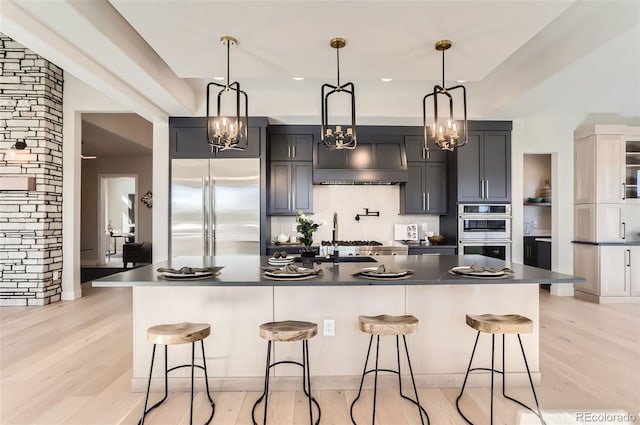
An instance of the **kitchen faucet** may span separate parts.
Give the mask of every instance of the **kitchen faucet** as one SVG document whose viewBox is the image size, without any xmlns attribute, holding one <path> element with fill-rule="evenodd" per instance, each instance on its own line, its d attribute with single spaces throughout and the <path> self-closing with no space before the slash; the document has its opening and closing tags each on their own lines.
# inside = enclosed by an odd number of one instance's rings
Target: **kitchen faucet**
<svg viewBox="0 0 640 425">
<path fill-rule="evenodd" d="M 338 225 L 337 212 L 334 212 L 333 219 L 332 241 L 332 243 L 334 246 L 337 240 L 337 235 Z"/>
</svg>

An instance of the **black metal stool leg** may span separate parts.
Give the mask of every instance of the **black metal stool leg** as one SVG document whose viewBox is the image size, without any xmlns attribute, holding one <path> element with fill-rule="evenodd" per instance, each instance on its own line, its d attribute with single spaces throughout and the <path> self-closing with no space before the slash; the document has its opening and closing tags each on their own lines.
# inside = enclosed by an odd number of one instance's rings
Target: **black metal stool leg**
<svg viewBox="0 0 640 425">
<path fill-rule="evenodd" d="M 264 405 L 263 425 L 266 425 L 267 411 L 268 398 L 269 378 L 269 373 L 271 365 L 270 363 L 271 345 L 272 340 L 268 340 L 267 349 L 266 361 L 264 390 L 262 395 L 256 400 L 252 409 L 252 420 L 254 425 L 258 425 L 255 419 L 255 412 L 256 408 L 260 402 L 264 399 L 265 407 Z"/>
<path fill-rule="evenodd" d="M 147 388 L 145 399 L 145 403 L 142 417 L 141 418 L 138 423 L 139 425 L 143 425 L 146 414 L 157 407 L 161 404 L 167 399 L 168 395 L 168 371 L 169 371 L 167 363 L 167 345 L 164 346 L 165 356 L 164 392 L 163 398 L 147 409 L 148 402 L 153 369 L 154 364 L 156 344 L 153 345 L 150 370 Z"/>
<path fill-rule="evenodd" d="M 194 383 L 195 361 L 195 342 L 192 342 L 192 349 L 191 376 L 191 387 L 190 408 L 190 425 L 192 425 L 193 421 L 193 411 L 194 389 Z"/>
<path fill-rule="evenodd" d="M 377 386 L 378 370 L 379 348 L 380 337 L 378 334 L 377 337 L 376 353 L 375 364 L 374 383 L 373 404 L 373 408 L 372 425 L 375 425 L 376 399 L 377 397 Z"/>
<path fill-rule="evenodd" d="M 477 346 L 478 341 L 479 339 L 480 333 L 478 330 L 477 334 L 472 352 L 471 356 L 460 393 L 456 399 L 456 407 L 458 411 L 461 416 L 469 425 L 474 425 L 462 412 L 459 406 L 459 402 L 462 396 L 465 389 L 467 380 L 469 375 Z"/>
<path fill-rule="evenodd" d="M 205 425 L 208 425 L 211 421 L 214 415 L 215 411 L 215 403 L 212 398 L 210 392 L 208 382 L 208 376 L 206 364 L 206 359 L 204 347 L 204 340 L 200 340 L 201 342 L 201 347 L 203 362 L 203 366 L 205 378 L 205 385 L 207 396 L 211 406 L 212 410 L 210 415 L 208 419 L 205 423 Z"/>
<path fill-rule="evenodd" d="M 520 334 L 516 334 L 518 338 L 526 369 L 536 405 L 536 411 L 522 402 L 506 394 L 506 390 L 505 375 L 506 377 L 505 358 L 504 348 L 505 346 L 505 337 L 503 333 L 503 360 L 502 358 L 503 368 L 502 372 L 503 374 L 503 396 L 508 399 L 526 408 L 538 416 L 540 420 L 542 425 L 546 424 L 541 413 L 538 402 L 527 361 L 523 346 L 521 340 Z"/>
<path fill-rule="evenodd" d="M 373 335 L 371 335 L 369 344 L 365 360 L 364 367 L 359 388 L 358 393 L 356 397 L 353 401 L 350 407 L 350 414 L 353 425 L 357 425 L 357 424 L 353 416 L 353 409 L 355 404 L 360 397 L 362 389 L 364 379 L 367 372 L 367 367 L 371 349 L 373 339 Z"/>
<path fill-rule="evenodd" d="M 408 365 L 412 382 L 415 395 L 416 399 L 415 401 L 410 399 L 410 398 L 403 395 L 402 392 L 400 393 L 402 397 L 412 402 L 417 405 L 420 417 L 421 424 L 424 425 L 424 421 L 422 415 L 423 411 L 427 418 L 427 424 L 430 425 L 430 419 L 428 414 L 425 409 L 421 406 L 413 373 L 410 358 L 406 341 L 406 337 L 407 336 L 403 335 L 403 339 L 405 351 L 407 357 Z M 398 367 L 399 376 L 400 374 L 400 367 Z"/>
<path fill-rule="evenodd" d="M 490 403 L 490 425 L 493 425 L 493 411 L 494 399 L 493 401 L 494 395 L 494 375 L 495 367 L 494 362 L 495 362 L 494 358 L 495 346 L 495 334 L 492 334 L 491 360 L 491 385 L 490 398 L 491 396 Z"/>
<path fill-rule="evenodd" d="M 303 389 L 306 393 L 308 400 L 309 413 L 310 425 L 314 425 L 313 419 L 312 406 L 312 400 L 317 405 L 318 411 L 318 417 L 315 425 L 319 424 L 321 414 L 320 407 L 316 400 L 312 397 L 311 392 L 310 364 L 309 357 L 308 340 L 303 340 Z M 306 387 L 305 384 L 305 375 L 306 377 Z"/>
</svg>

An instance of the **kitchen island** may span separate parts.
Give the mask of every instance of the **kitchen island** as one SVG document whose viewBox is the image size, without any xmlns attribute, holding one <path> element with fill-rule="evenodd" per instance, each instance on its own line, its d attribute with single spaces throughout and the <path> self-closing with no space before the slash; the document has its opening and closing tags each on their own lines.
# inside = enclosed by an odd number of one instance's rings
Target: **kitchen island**
<svg viewBox="0 0 640 425">
<path fill-rule="evenodd" d="M 465 324 L 465 314 L 493 313 L 498 314 L 517 313 L 532 318 L 535 330 L 523 340 L 534 379 L 539 380 L 539 318 L 538 283 L 581 283 L 584 279 L 518 264 L 507 264 L 515 272 L 504 278 L 476 279 L 453 275 L 448 272 L 454 266 L 476 263 L 485 266 L 505 266 L 502 261 L 480 256 L 375 256 L 377 263 L 324 263 L 314 265 L 322 270 L 322 274 L 310 280 L 267 280 L 259 267 L 268 265 L 268 257 L 248 256 L 208 257 L 182 257 L 102 278 L 93 282 L 94 286 L 133 286 L 133 369 L 132 386 L 135 392 L 143 390 L 148 372 L 151 347 L 146 341 L 146 329 L 155 324 L 186 321 L 211 323 L 212 335 L 205 340 L 210 381 L 214 391 L 260 391 L 263 377 L 266 342 L 259 337 L 259 325 L 265 322 L 290 319 L 318 322 L 318 336 L 310 340 L 310 358 L 314 389 L 352 389 L 358 386 L 369 337 L 358 330 L 357 315 L 414 314 L 420 321 L 418 331 L 408 337 L 414 371 L 419 387 L 452 387 L 461 385 L 476 333 Z M 221 274 L 209 280 L 162 280 L 155 271 L 159 267 L 179 268 L 184 266 L 195 267 L 223 266 Z M 403 280 L 374 280 L 352 275 L 363 268 L 381 264 L 391 269 L 412 269 L 414 273 Z M 512 384 L 525 383 L 527 378 L 516 341 L 507 341 L 507 368 Z M 282 388 L 295 388 L 299 385 L 297 368 L 286 366 L 276 369 L 275 386 Z M 395 361 L 395 342 L 393 338 L 381 338 L 381 366 L 390 368 Z M 275 360 L 296 359 L 301 351 L 299 344 L 277 344 Z M 170 348 L 170 361 L 185 363 L 190 359 L 189 346 Z M 485 337 L 479 344 L 476 361 L 488 364 L 491 338 Z M 324 319 L 335 320 L 335 336 L 322 335 Z M 469 385 L 484 385 L 488 380 L 488 374 L 470 377 Z M 169 379 L 179 386 L 188 387 L 187 373 Z M 391 385 L 396 382 L 390 374 L 387 381 Z M 153 386 L 162 384 L 159 377 Z M 155 376 L 160 377 L 161 364 Z"/>
</svg>

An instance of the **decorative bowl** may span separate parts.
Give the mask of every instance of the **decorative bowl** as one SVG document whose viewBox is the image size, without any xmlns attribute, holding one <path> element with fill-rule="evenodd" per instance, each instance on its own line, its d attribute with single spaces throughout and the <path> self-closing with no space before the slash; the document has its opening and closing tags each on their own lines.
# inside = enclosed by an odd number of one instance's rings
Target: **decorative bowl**
<svg viewBox="0 0 640 425">
<path fill-rule="evenodd" d="M 427 238 L 431 244 L 435 245 L 439 244 L 444 241 L 445 237 L 444 235 L 433 235 L 435 236 L 430 236 Z"/>
<path fill-rule="evenodd" d="M 543 198 L 541 197 L 530 197 L 528 198 L 527 198 L 529 203 L 538 203 L 542 202 Z"/>
</svg>

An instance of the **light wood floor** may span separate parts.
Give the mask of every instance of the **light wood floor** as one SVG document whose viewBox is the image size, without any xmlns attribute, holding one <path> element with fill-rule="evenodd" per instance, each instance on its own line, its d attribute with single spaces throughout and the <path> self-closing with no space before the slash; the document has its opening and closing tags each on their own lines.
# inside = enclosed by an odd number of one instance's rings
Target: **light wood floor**
<svg viewBox="0 0 640 425">
<path fill-rule="evenodd" d="M 49 306 L 33 308 L 0 308 L 0 424 L 136 424 L 142 408 L 143 394 L 131 393 L 130 384 L 132 349 L 131 320 L 131 290 L 127 288 L 92 288 L 86 284 L 82 286 L 86 296 L 74 302 L 60 302 Z M 541 290 L 541 369 L 543 381 L 537 392 L 544 412 L 559 409 L 583 410 L 624 409 L 637 415 L 640 404 L 640 305 L 598 305 L 564 297 L 552 297 Z M 229 392 L 225 393 L 213 392 L 218 408 L 212 424 L 225 425 L 251 424 L 250 411 L 258 393 Z M 276 425 L 307 424 L 307 405 L 300 392 L 280 392 L 273 395 L 270 404 L 270 423 Z M 464 424 L 454 407 L 458 388 L 420 390 L 420 398 L 430 414 L 432 424 Z M 401 401 L 393 391 L 384 391 L 379 393 L 377 425 L 420 424 L 414 405 Z M 349 406 L 355 392 L 327 391 L 315 393 L 322 407 L 322 424 L 350 424 Z M 150 415 L 150 424 L 188 424 L 188 393 L 174 393 L 158 412 Z M 476 423 L 488 423 L 488 388 L 472 388 L 462 404 L 465 411 Z M 513 403 L 495 398 L 496 424 L 516 424 L 519 410 Z M 358 406 L 356 419 L 369 424 L 371 402 L 365 397 Z M 202 393 L 197 395 L 197 423 L 202 423 L 208 414 Z M 514 395 L 529 400 L 526 387 L 511 389 Z"/>
</svg>

